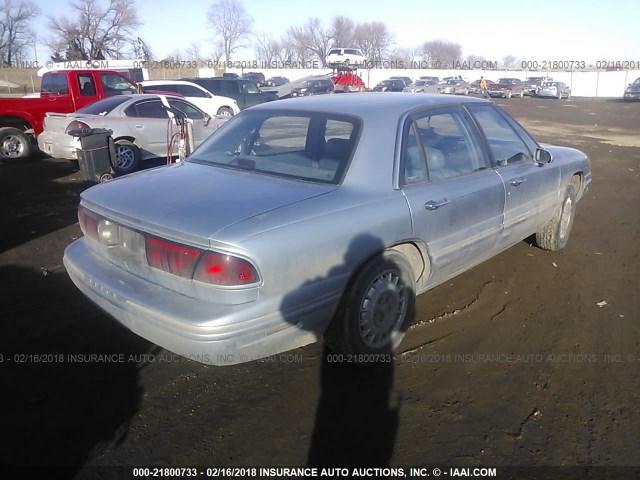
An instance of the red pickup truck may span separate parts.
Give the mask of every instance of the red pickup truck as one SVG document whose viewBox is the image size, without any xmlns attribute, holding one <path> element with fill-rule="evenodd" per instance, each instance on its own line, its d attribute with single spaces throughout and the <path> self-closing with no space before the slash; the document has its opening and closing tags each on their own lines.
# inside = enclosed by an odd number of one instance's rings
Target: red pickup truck
<svg viewBox="0 0 640 480">
<path fill-rule="evenodd" d="M 43 120 L 47 112 L 71 113 L 102 98 L 114 95 L 136 93 L 137 85 L 125 76 L 115 71 L 105 70 L 60 70 L 45 73 L 42 78 L 40 95 L 36 98 L 0 98 L 0 159 L 27 159 L 37 146 L 36 137 L 43 131 Z"/>
</svg>

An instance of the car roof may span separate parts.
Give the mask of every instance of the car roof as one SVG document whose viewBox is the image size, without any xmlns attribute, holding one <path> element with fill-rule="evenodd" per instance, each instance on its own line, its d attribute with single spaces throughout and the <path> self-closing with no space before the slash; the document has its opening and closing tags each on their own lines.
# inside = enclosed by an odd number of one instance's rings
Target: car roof
<svg viewBox="0 0 640 480">
<path fill-rule="evenodd" d="M 299 98 L 278 100 L 277 102 L 267 102 L 251 108 L 251 110 L 281 110 L 320 111 L 348 115 L 359 115 L 366 116 L 370 114 L 399 116 L 407 112 L 423 107 L 468 104 L 493 104 L 490 100 L 472 97 L 454 97 L 437 94 L 410 95 L 399 92 L 365 92 L 347 94 L 303 97 Z"/>
<path fill-rule="evenodd" d="M 194 85 L 200 88 L 203 88 L 193 82 L 185 80 L 146 80 L 138 83 L 144 86 L 168 85 L 189 85 L 193 86 Z"/>
</svg>

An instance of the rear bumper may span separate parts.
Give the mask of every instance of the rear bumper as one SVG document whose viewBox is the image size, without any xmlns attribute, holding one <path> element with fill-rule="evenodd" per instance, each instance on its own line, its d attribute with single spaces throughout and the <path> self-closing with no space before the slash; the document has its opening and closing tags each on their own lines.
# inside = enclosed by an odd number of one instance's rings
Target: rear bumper
<svg viewBox="0 0 640 480">
<path fill-rule="evenodd" d="M 189 297 L 144 280 L 107 261 L 88 248 L 83 237 L 67 247 L 64 256 L 64 264 L 71 279 L 82 292 L 105 311 L 136 334 L 171 351 L 200 362 L 215 365 L 235 364 L 258 359 L 316 342 L 330 321 L 337 305 L 339 295 L 327 296 L 286 311 L 278 310 L 264 314 L 265 305 L 255 302 L 237 305 L 217 304 Z"/>
<path fill-rule="evenodd" d="M 77 149 L 80 148 L 80 143 L 78 139 L 66 134 L 65 135 L 44 131 L 37 137 L 38 146 L 41 151 L 55 158 L 60 158 L 72 160 L 77 160 Z"/>
</svg>

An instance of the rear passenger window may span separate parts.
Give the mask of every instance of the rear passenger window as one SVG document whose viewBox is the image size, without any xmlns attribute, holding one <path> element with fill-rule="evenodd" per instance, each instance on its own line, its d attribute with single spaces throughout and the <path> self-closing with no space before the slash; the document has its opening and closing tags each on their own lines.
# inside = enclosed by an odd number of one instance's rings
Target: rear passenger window
<svg viewBox="0 0 640 480">
<path fill-rule="evenodd" d="M 143 100 L 132 105 L 125 110 L 125 114 L 130 117 L 153 118 L 157 118 L 168 119 L 168 113 L 162 106 L 162 102 L 159 100 Z"/>
<path fill-rule="evenodd" d="M 43 76 L 41 87 L 41 93 L 64 94 L 68 94 L 69 92 L 66 74 L 50 74 Z"/>
<path fill-rule="evenodd" d="M 430 180 L 439 180 L 472 173 L 487 168 L 480 148 L 473 139 L 459 111 L 454 110 L 423 114 L 415 120 L 417 135 L 426 156 L 427 169 Z"/>
<path fill-rule="evenodd" d="M 177 91 L 181 94 L 186 97 L 195 97 L 202 98 L 207 97 L 207 94 L 203 91 L 191 85 L 178 85 Z"/>
</svg>

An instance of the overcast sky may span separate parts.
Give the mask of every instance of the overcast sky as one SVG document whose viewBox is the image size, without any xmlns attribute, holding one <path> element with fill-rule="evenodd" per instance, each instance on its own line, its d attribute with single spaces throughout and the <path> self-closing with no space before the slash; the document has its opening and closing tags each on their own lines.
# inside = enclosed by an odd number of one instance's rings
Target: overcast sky
<svg viewBox="0 0 640 480">
<path fill-rule="evenodd" d="M 484 56 L 486 60 L 499 61 L 506 55 L 515 55 L 519 60 L 540 61 L 569 60 L 593 62 L 599 60 L 640 60 L 640 0 L 620 0 L 614 3 L 578 0 L 536 0 L 528 2 L 517 0 L 407 0 L 398 1 L 324 0 L 317 2 L 294 0 L 243 0 L 243 5 L 253 20 L 253 32 L 268 33 L 280 38 L 289 26 L 302 24 L 307 18 L 316 16 L 328 25 L 334 15 L 348 16 L 357 22 L 384 21 L 395 40 L 394 47 L 413 47 L 435 39 L 457 42 L 462 46 L 463 58 L 471 54 Z M 156 58 L 163 58 L 178 49 L 183 51 L 193 42 L 200 44 L 202 53 L 209 56 L 214 35 L 207 23 L 207 11 L 214 1 L 198 0 L 179 2 L 172 0 L 137 0 L 138 15 L 144 23 L 138 33 L 151 47 Z M 35 26 L 39 37 L 48 37 L 46 15 L 61 16 L 69 0 L 49 0 L 39 3 L 42 13 Z M 253 59 L 253 49 L 236 54 L 235 60 Z M 46 47 L 38 46 L 38 60 L 48 60 L 49 51 Z"/>
</svg>

